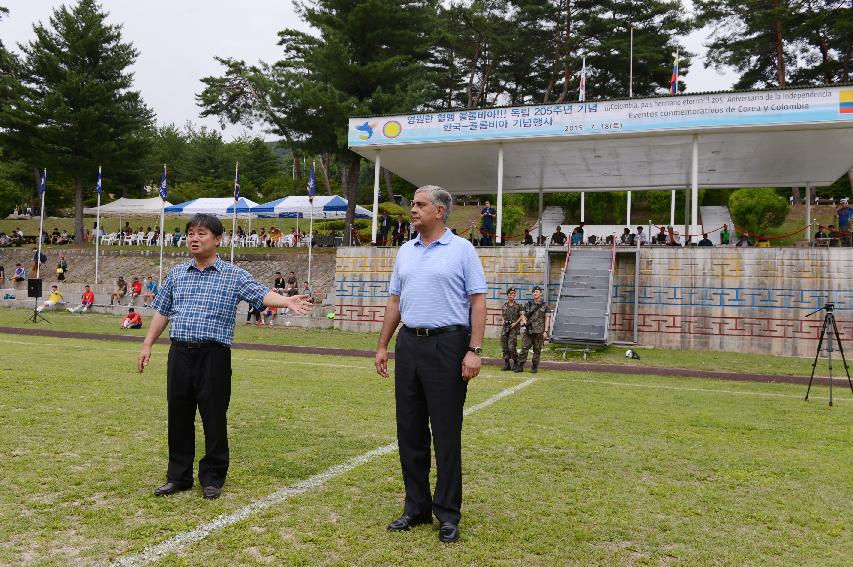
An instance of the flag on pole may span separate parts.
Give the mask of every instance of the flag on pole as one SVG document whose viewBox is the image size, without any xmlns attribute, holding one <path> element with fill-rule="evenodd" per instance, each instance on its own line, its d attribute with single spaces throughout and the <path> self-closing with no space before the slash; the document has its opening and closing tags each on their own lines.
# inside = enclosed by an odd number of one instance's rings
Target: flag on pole
<svg viewBox="0 0 853 567">
<path fill-rule="evenodd" d="M 585 102 L 586 79 L 585 58 L 584 56 L 580 75 L 579 92 L 579 102 Z"/>
<path fill-rule="evenodd" d="M 167 173 L 166 166 L 164 163 L 164 167 L 160 185 L 159 192 L 161 199 L 166 200 L 168 191 L 167 188 Z"/>
<path fill-rule="evenodd" d="M 41 176 L 41 181 L 39 191 L 40 195 L 41 194 L 45 193 L 46 189 L 46 170 L 45 170 L 42 177 Z"/>
<path fill-rule="evenodd" d="M 314 165 L 312 163 L 312 167 L 309 178 L 308 186 L 309 202 L 313 205 L 313 199 L 316 194 L 316 185 Z"/>
<path fill-rule="evenodd" d="M 99 194 L 103 193 L 102 192 L 102 178 L 100 169 L 99 167 L 99 171 L 97 179 L 96 188 L 96 192 Z"/>
<path fill-rule="evenodd" d="M 677 49 L 674 59 L 671 79 L 669 91 L 670 91 L 670 94 L 678 94 L 679 63 L 679 55 Z"/>
<path fill-rule="evenodd" d="M 238 201 L 240 197 L 240 179 L 239 164 L 237 164 L 235 171 L 234 197 L 234 201 Z"/>
</svg>

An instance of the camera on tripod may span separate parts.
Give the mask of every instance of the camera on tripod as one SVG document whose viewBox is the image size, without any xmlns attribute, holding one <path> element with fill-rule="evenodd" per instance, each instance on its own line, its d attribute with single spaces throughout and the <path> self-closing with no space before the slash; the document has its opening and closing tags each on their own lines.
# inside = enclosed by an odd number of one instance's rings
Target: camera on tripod
<svg viewBox="0 0 853 567">
<path fill-rule="evenodd" d="M 809 317 L 821 311 L 825 311 L 828 313 L 832 313 L 835 307 L 833 302 L 826 302 L 823 306 L 816 310 L 804 316 Z"/>
<path fill-rule="evenodd" d="M 809 394 L 814 378 L 817 362 L 823 349 L 825 337 L 827 339 L 826 344 L 826 348 L 828 363 L 829 397 L 829 405 L 833 406 L 833 379 L 832 375 L 833 365 L 832 357 L 835 344 L 838 347 L 851 391 L 853 393 L 853 381 L 850 376 L 848 363 L 847 363 L 836 321 L 833 312 L 835 307 L 833 302 L 827 302 L 820 308 L 806 315 L 808 317 L 821 311 L 825 311 L 824 319 L 821 325 L 817 349 L 805 398 L 807 402 L 809 398 Z"/>
</svg>

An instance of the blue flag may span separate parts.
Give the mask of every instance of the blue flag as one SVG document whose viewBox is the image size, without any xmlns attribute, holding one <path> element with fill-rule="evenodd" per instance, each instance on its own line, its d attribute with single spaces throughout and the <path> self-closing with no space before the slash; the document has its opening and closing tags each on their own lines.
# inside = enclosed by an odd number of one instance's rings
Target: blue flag
<svg viewBox="0 0 853 567">
<path fill-rule="evenodd" d="M 164 168 L 161 180 L 159 191 L 161 198 L 165 201 L 167 197 L 167 178 L 166 167 L 164 164 Z"/>
<path fill-rule="evenodd" d="M 234 192 L 234 198 L 235 202 L 239 201 L 240 195 L 240 177 L 239 166 L 237 166 L 236 171 L 235 177 Z"/>
<path fill-rule="evenodd" d="M 102 194 L 102 179 L 100 169 L 99 171 L 96 186 L 96 190 L 98 194 Z"/>
<path fill-rule="evenodd" d="M 40 186 L 39 191 L 40 195 L 41 194 L 45 193 L 46 189 L 46 171 L 45 169 L 42 177 Z"/>
<path fill-rule="evenodd" d="M 309 198 L 309 202 L 313 203 L 313 199 L 316 194 L 316 184 L 314 167 L 312 164 L 312 168 L 310 174 L 308 185 Z"/>
</svg>

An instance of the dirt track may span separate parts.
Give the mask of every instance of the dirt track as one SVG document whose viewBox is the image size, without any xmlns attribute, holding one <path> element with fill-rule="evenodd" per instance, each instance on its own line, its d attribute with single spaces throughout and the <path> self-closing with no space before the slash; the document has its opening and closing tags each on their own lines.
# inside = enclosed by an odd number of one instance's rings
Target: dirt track
<svg viewBox="0 0 853 567">
<path fill-rule="evenodd" d="M 810 377 L 802 376 L 776 375 L 707 371 L 634 365 L 600 364 L 553 361 L 541 361 L 539 367 L 544 370 L 578 371 L 633 375 L 670 376 L 753 382 L 807 384 Z M 246 350 L 373 358 L 375 353 L 367 350 L 345 349 L 284 345 L 271 345 L 244 343 L 234 343 L 231 348 Z M 0 326 L 0 333 L 17 335 L 96 340 L 126 341 L 138 343 L 142 341 L 143 336 L 116 335 L 63 331 L 56 331 L 48 329 L 4 327 Z M 493 366 L 501 366 L 502 359 L 483 358 L 483 364 Z M 827 384 L 829 379 L 817 376 L 814 383 Z M 168 344 L 169 340 L 160 338 L 158 344 Z"/>
</svg>

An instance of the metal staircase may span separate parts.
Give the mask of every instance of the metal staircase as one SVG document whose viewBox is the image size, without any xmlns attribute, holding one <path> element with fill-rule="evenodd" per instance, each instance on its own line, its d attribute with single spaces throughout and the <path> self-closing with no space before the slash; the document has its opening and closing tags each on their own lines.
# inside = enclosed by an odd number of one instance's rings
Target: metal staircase
<svg viewBox="0 0 853 567">
<path fill-rule="evenodd" d="M 554 314 L 550 336 L 553 343 L 568 344 L 608 345 L 608 339 L 612 289 L 612 281 L 615 252 L 614 248 L 602 250 L 590 250 L 574 248 L 569 250 Z"/>
</svg>

